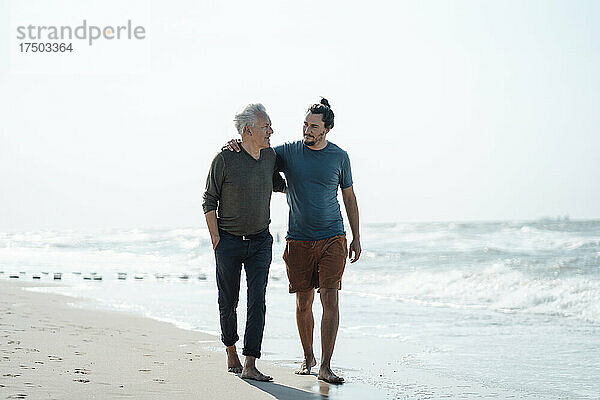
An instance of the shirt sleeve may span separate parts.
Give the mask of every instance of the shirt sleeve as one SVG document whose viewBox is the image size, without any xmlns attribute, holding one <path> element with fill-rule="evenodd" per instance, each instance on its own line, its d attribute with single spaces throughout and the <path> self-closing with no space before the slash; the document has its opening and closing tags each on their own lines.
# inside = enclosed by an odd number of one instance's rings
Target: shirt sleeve
<svg viewBox="0 0 600 400">
<path fill-rule="evenodd" d="M 276 158 L 275 169 L 276 172 L 285 172 L 284 150 L 284 145 L 280 145 L 273 148 L 276 154 Z"/>
<path fill-rule="evenodd" d="M 353 182 L 350 161 L 348 155 L 345 151 L 344 153 L 341 165 L 341 171 L 339 180 L 340 188 L 345 189 L 353 185 Z"/>
<path fill-rule="evenodd" d="M 205 191 L 203 197 L 203 210 L 205 214 L 218 208 L 218 202 L 221 196 L 221 190 L 224 178 L 225 163 L 222 155 L 219 153 L 214 159 L 211 165 L 207 178 Z"/>
</svg>

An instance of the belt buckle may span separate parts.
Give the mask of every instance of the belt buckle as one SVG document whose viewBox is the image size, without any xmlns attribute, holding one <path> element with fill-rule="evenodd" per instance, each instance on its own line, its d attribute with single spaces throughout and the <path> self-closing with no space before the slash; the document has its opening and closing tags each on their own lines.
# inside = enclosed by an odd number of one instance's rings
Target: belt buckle
<svg viewBox="0 0 600 400">
<path fill-rule="evenodd" d="M 244 241 L 249 241 L 250 239 L 249 237 L 248 239 L 246 235 L 243 235 L 242 238 Z"/>
</svg>

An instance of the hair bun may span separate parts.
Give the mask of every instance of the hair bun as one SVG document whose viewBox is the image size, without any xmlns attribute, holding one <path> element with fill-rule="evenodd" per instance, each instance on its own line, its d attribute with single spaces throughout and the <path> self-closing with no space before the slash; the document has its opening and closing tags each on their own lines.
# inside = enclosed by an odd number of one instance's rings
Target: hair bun
<svg viewBox="0 0 600 400">
<path fill-rule="evenodd" d="M 331 108 L 331 107 L 327 99 L 322 97 L 320 103 L 321 104 L 326 106 L 330 108 Z"/>
</svg>

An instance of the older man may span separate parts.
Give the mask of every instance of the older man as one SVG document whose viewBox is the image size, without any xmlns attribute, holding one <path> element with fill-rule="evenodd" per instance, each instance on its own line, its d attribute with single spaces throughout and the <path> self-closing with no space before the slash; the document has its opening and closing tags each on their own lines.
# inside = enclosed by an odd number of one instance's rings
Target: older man
<svg viewBox="0 0 600 400">
<path fill-rule="evenodd" d="M 213 160 L 207 179 L 203 207 L 216 258 L 216 272 L 222 341 L 226 347 L 228 368 L 230 372 L 242 373 L 242 378 L 264 381 L 271 381 L 271 377 L 263 374 L 256 368 L 255 360 L 260 357 L 266 310 L 265 297 L 268 273 L 272 257 L 272 247 L 273 239 L 268 228 L 270 221 L 270 201 L 272 191 L 285 191 L 285 182 L 275 170 L 276 154 L 270 146 L 270 137 L 273 132 L 270 119 L 262 104 L 250 104 L 234 118 L 235 125 L 242 138 L 240 153 L 221 151 Z M 234 344 L 239 340 L 237 332 L 237 308 L 242 264 L 246 272 L 248 298 L 247 305 L 247 318 L 243 351 L 245 362 L 243 370 Z"/>
</svg>

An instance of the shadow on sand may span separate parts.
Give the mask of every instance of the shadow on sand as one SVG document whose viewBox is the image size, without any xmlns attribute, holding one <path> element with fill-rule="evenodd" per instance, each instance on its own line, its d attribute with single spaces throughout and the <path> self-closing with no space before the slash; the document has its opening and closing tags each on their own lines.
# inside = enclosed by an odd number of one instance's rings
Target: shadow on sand
<svg viewBox="0 0 600 400">
<path fill-rule="evenodd" d="M 280 400 L 305 400 L 328 399 L 328 395 L 319 393 L 313 393 L 283 385 L 271 382 L 264 382 L 245 380 L 249 384 L 271 395 Z"/>
<path fill-rule="evenodd" d="M 315 377 L 315 381 L 309 382 L 299 383 L 298 388 L 272 382 L 262 382 L 250 380 L 243 380 L 247 383 L 271 395 L 280 400 L 348 400 L 361 400 L 365 399 L 374 400 L 383 400 L 388 398 L 383 391 L 361 383 L 351 382 L 346 382 L 342 384 L 330 384 L 316 379 L 317 373 L 310 373 Z"/>
</svg>

